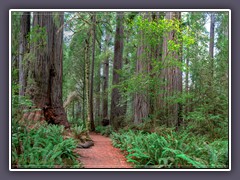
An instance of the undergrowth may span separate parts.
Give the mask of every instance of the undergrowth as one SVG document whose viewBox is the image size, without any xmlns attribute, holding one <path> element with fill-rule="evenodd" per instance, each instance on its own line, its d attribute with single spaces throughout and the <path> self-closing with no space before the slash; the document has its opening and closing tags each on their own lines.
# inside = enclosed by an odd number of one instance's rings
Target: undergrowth
<svg viewBox="0 0 240 180">
<path fill-rule="evenodd" d="M 132 163 L 138 168 L 228 168 L 228 140 L 224 139 L 217 139 L 211 142 L 210 143 L 208 138 L 204 136 L 196 136 L 188 132 L 180 132 L 170 131 L 168 128 L 168 133 L 154 133 L 150 133 L 139 130 L 123 130 L 117 133 L 112 131 L 111 138 L 114 146 L 119 148 L 122 150 L 127 152 L 127 160 Z"/>
<path fill-rule="evenodd" d="M 102 135 L 106 136 L 110 136 L 112 134 L 113 130 L 112 126 L 110 125 L 106 126 L 98 126 L 95 128 L 95 132 L 100 133 Z"/>
<path fill-rule="evenodd" d="M 12 124 L 12 160 L 11 158 L 13 168 L 78 168 L 81 166 L 77 160 L 78 155 L 72 151 L 76 148 L 77 144 L 76 140 L 72 139 L 73 138 L 64 139 L 62 134 L 64 129 L 62 126 L 52 125 L 40 126 L 37 130 L 36 128 L 32 129 L 27 129 L 26 127 L 19 124 L 13 121 Z"/>
<path fill-rule="evenodd" d="M 83 125 L 77 126 L 79 125 L 75 125 L 71 127 L 71 130 L 73 134 L 76 139 L 80 139 L 83 134 L 86 134 L 87 131 L 86 128 L 85 129 Z"/>
<path fill-rule="evenodd" d="M 11 162 L 12 168 L 78 168 L 82 167 L 82 166 L 77 159 L 79 155 L 73 151 L 77 146 L 77 140 L 71 138 L 64 138 L 64 133 L 66 133 L 63 126 L 46 124 L 48 123 L 44 122 L 36 121 L 29 121 L 21 120 L 23 116 L 23 110 L 29 109 L 32 105 L 31 99 L 30 101 L 28 97 L 18 97 L 18 85 L 15 83 L 13 83 L 12 88 L 12 115 L 11 152 Z M 74 132 L 79 133 L 79 128 L 76 128 Z M 31 111 L 35 111 L 32 108 Z"/>
</svg>

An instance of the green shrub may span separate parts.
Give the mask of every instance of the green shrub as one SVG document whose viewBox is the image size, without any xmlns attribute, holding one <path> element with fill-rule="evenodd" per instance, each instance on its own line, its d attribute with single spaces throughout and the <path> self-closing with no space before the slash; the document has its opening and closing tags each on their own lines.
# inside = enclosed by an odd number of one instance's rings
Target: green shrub
<svg viewBox="0 0 240 180">
<path fill-rule="evenodd" d="M 68 122 L 73 126 L 84 126 L 84 121 L 80 118 L 73 118 L 72 116 L 68 116 Z"/>
<path fill-rule="evenodd" d="M 83 125 L 77 126 L 79 125 L 75 125 L 71 127 L 71 129 L 75 138 L 78 139 L 80 139 L 82 134 L 86 132 L 86 127 L 85 129 Z"/>
<path fill-rule="evenodd" d="M 109 126 L 98 126 L 95 128 L 95 132 L 100 133 L 102 135 L 106 136 L 110 136 L 112 134 L 113 130 L 112 126 L 108 125 Z"/>
<path fill-rule="evenodd" d="M 228 137 L 228 117 L 225 117 L 225 115 L 219 114 L 212 114 L 207 111 L 209 111 L 204 105 L 203 107 L 199 107 L 197 108 L 193 111 L 188 113 L 188 116 L 185 117 L 187 125 L 186 128 L 186 130 L 191 132 L 195 134 L 196 135 L 200 135 L 200 136 L 204 135 L 208 135 L 208 138 L 213 139 L 225 137 L 223 138 L 227 139 Z"/>
</svg>

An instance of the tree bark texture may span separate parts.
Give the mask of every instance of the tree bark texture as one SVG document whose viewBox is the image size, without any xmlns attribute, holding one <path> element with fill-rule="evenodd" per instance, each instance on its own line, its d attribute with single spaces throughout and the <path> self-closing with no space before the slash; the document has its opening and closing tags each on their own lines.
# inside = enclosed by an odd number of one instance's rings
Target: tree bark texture
<svg viewBox="0 0 240 180">
<path fill-rule="evenodd" d="M 89 81 L 90 77 L 89 78 L 90 74 L 90 53 L 89 55 L 90 49 L 90 30 L 88 34 L 87 38 L 88 37 L 85 41 L 86 42 L 85 55 L 85 68 L 86 66 L 85 73 L 85 78 L 86 94 L 86 98 L 87 114 L 87 118 L 86 125 L 87 129 L 90 129 L 90 123 L 91 125 L 90 118 L 90 105 L 89 101 L 90 95 L 89 97 L 90 93 L 90 79 Z"/>
<path fill-rule="evenodd" d="M 108 119 L 108 91 L 109 75 L 109 59 L 108 54 L 103 64 L 103 106 L 102 104 L 103 108 L 103 119 Z M 110 35 L 106 35 L 105 44 L 106 42 L 105 46 L 105 49 L 104 49 L 106 53 L 109 43 L 110 39 Z"/>
<path fill-rule="evenodd" d="M 180 50 L 176 51 L 169 51 L 168 46 L 169 40 L 173 40 L 175 44 L 179 44 L 179 42 L 177 38 L 175 30 L 171 30 L 165 38 L 164 36 L 163 47 L 163 52 L 162 59 L 164 67 L 162 76 L 165 84 L 163 90 L 164 94 L 162 96 L 163 102 L 162 100 L 163 106 L 161 106 L 165 109 L 164 114 L 164 118 L 167 122 L 166 123 L 168 127 L 176 127 L 179 121 L 181 108 L 181 104 L 173 102 L 177 95 L 182 92 L 182 73 L 177 65 L 174 64 L 174 61 L 180 61 L 180 53 L 179 55 Z M 166 12 L 166 19 L 169 20 L 180 20 L 181 16 L 181 12 Z"/>
<path fill-rule="evenodd" d="M 96 120 L 94 121 L 98 120 L 97 123 L 98 123 L 100 119 L 102 114 L 101 111 L 101 90 L 100 92 L 101 88 L 101 64 L 98 60 L 97 69 L 97 75 L 96 79 L 97 79 L 95 91 L 96 97 L 96 103 L 95 118 Z M 99 53 L 97 54 L 101 54 L 101 47 L 99 47 L 97 52 Z"/>
<path fill-rule="evenodd" d="M 149 90 L 150 92 L 149 100 L 150 98 L 149 107 L 149 114 L 153 115 L 153 117 L 157 117 L 158 117 L 159 113 L 159 108 L 161 108 L 161 102 L 159 105 L 158 101 L 159 87 L 159 83 L 154 83 L 157 81 L 159 81 L 155 78 L 160 76 L 160 72 L 152 72 L 153 68 L 152 63 L 154 61 L 162 61 L 162 57 L 163 39 L 163 33 L 159 34 L 154 35 L 157 39 L 157 43 L 152 45 L 151 44 L 149 48 L 151 49 L 149 56 L 148 68 L 148 72 L 150 75 L 151 79 L 155 79 L 153 84 L 150 84 Z M 149 21 L 154 21 L 152 22 L 158 23 L 159 18 L 160 19 L 163 19 L 164 17 L 163 13 L 153 12 L 151 16 L 149 16 Z M 154 125 L 155 123 L 155 118 L 154 119 Z"/>
<path fill-rule="evenodd" d="M 143 122 L 143 119 L 148 117 L 149 113 L 149 100 L 147 92 L 143 92 L 145 93 L 136 93 L 134 97 L 134 124 L 139 124 Z M 145 49 L 144 37 L 144 33 L 142 31 L 140 32 L 141 36 L 139 44 L 137 51 L 137 55 L 136 70 L 136 74 L 143 73 L 147 73 L 147 63 L 145 59 L 146 58 Z"/>
<path fill-rule="evenodd" d="M 211 70 L 211 75 L 213 81 L 214 67 L 214 34 L 215 20 L 215 16 L 213 11 L 210 16 L 210 39 L 209 50 L 210 60 L 211 68 L 210 66 Z"/>
<path fill-rule="evenodd" d="M 136 74 L 147 76 L 154 80 L 156 76 L 160 76 L 156 73 L 158 72 L 153 72 L 153 68 L 152 63 L 154 61 L 161 61 L 162 55 L 161 51 L 163 42 L 162 34 L 152 34 L 150 35 L 142 30 L 139 32 L 140 36 L 137 53 Z M 155 117 L 158 113 L 159 109 L 157 105 L 158 101 L 158 95 L 159 85 L 155 79 L 153 82 L 154 83 L 148 83 L 143 92 L 136 93 L 134 99 L 134 123 L 137 124 L 142 123 L 144 119 L 148 118 L 150 115 Z M 158 18 L 163 18 L 162 14 L 154 13 L 144 13 L 143 16 L 144 19 L 149 21 L 149 23 L 154 23 L 152 22 L 158 23 Z M 157 39 L 157 43 L 151 43 L 153 37 Z M 156 124 L 155 119 L 156 118 L 152 118 L 154 126 Z"/>
<path fill-rule="evenodd" d="M 120 76 L 117 71 L 122 69 L 123 57 L 123 16 L 122 12 L 117 12 L 117 22 L 115 38 L 114 53 L 113 72 L 113 83 L 112 81 L 113 86 L 119 84 L 120 82 Z M 121 95 L 119 89 L 117 88 L 113 88 L 112 92 L 111 107 L 110 123 L 111 123 L 114 129 L 118 129 L 121 127 L 124 114 L 125 110 L 124 111 L 124 106 L 120 104 L 121 99 Z"/>
<path fill-rule="evenodd" d="M 95 49 L 96 33 L 96 16 L 94 13 L 92 16 L 92 37 L 93 35 L 92 44 L 92 60 L 91 73 L 90 90 L 90 96 L 89 100 L 90 110 L 90 125 L 91 131 L 95 131 L 94 119 L 93 110 L 93 87 L 94 75 L 94 71 L 95 55 Z"/>
<path fill-rule="evenodd" d="M 62 53 L 63 30 L 58 28 L 63 24 L 63 12 L 54 12 L 55 14 L 51 12 L 34 12 L 33 23 L 33 27 L 38 28 L 45 28 L 47 36 L 43 37 L 33 44 L 33 49 L 31 52 L 35 58 L 31 62 L 30 76 L 28 80 L 28 85 L 27 90 L 35 106 L 34 108 L 41 109 L 36 111 L 32 112 L 28 115 L 24 115 L 30 120 L 35 120 L 44 119 L 50 123 L 63 125 L 65 128 L 69 128 L 70 126 L 67 120 L 67 116 L 63 107 L 62 96 L 62 61 L 63 51 Z M 41 33 L 42 29 L 38 29 L 39 33 Z M 46 45 L 44 43 L 46 39 Z"/>
<path fill-rule="evenodd" d="M 30 12 L 23 12 L 23 16 L 22 14 L 20 22 L 21 25 L 20 34 L 19 55 L 19 94 L 20 96 L 24 96 L 25 94 L 27 83 L 28 69 L 29 65 L 29 61 L 25 59 L 24 60 L 24 55 L 29 52 L 28 40 L 27 36 L 29 35 L 30 29 Z"/>
<path fill-rule="evenodd" d="M 209 53 L 211 58 L 213 58 L 214 54 L 214 30 L 215 22 L 215 18 L 213 13 L 211 13 L 210 18 L 210 38 Z"/>
</svg>

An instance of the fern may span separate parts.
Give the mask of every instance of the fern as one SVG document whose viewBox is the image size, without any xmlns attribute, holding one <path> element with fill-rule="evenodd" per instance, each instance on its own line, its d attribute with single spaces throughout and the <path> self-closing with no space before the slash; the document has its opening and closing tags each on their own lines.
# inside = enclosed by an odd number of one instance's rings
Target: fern
<svg viewBox="0 0 240 180">
<path fill-rule="evenodd" d="M 76 148 L 77 142 L 70 138 L 65 140 L 64 140 L 62 136 L 63 128 L 60 126 L 50 125 L 46 127 L 41 127 L 38 129 L 33 129 L 28 131 L 24 128 L 19 128 L 17 132 L 13 133 L 12 150 L 12 164 L 17 164 L 18 167 L 23 168 L 54 168 L 56 165 L 65 166 L 63 161 L 64 157 L 72 160 L 72 166 L 79 167 L 79 164 L 77 160 L 77 155 L 72 150 Z M 22 150 L 21 154 L 17 155 L 17 148 Z"/>
<path fill-rule="evenodd" d="M 185 154 L 178 154 L 177 153 L 176 158 L 179 158 L 184 160 L 189 164 L 194 166 L 192 167 L 199 168 L 206 168 L 206 165 L 203 164 L 199 162 L 195 161 L 189 157 Z"/>
<path fill-rule="evenodd" d="M 111 137 L 113 145 L 128 153 L 127 158 L 128 162 L 132 162 L 138 167 L 146 167 L 169 168 L 224 168 L 228 166 L 228 141 L 220 140 L 214 141 L 211 143 L 205 143 L 209 140 L 205 137 L 199 137 L 195 136 L 189 132 L 171 132 L 167 131 L 170 133 L 163 136 L 161 136 L 156 133 L 148 133 L 141 131 L 135 131 L 129 130 L 127 131 L 119 131 L 119 133 L 112 133 Z"/>
</svg>

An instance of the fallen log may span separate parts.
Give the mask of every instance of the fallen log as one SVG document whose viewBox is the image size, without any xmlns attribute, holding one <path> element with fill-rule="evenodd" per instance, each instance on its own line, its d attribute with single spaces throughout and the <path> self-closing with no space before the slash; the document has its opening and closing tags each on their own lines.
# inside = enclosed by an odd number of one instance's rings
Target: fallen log
<svg viewBox="0 0 240 180">
<path fill-rule="evenodd" d="M 77 148 L 90 148 L 91 146 L 95 146 L 94 145 L 93 141 L 87 141 L 84 143 L 82 143 L 77 146 Z"/>
</svg>

